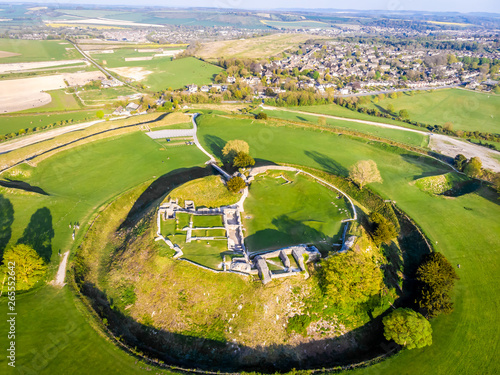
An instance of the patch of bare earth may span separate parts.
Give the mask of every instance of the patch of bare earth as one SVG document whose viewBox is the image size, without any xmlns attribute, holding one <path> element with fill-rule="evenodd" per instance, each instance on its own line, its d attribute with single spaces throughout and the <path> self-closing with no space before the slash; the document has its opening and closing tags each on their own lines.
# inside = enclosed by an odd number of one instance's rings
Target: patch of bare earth
<svg viewBox="0 0 500 375">
<path fill-rule="evenodd" d="M 118 67 L 120 68 L 107 69 L 118 74 L 124 77 L 132 79 L 136 81 L 139 81 L 145 78 L 150 74 L 154 72 L 147 70 L 146 70 L 142 67 Z"/>
<path fill-rule="evenodd" d="M 2 58 L 14 56 L 18 56 L 20 55 L 19 53 L 15 53 L 6 51 L 0 51 L 0 58 Z"/>
</svg>

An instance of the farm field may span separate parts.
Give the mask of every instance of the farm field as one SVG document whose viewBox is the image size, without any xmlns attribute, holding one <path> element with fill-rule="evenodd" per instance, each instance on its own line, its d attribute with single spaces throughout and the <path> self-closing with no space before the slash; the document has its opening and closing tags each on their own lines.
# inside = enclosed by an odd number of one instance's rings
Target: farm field
<svg viewBox="0 0 500 375">
<path fill-rule="evenodd" d="M 53 90 L 46 93 L 50 95 L 51 99 L 50 103 L 48 103 L 42 106 L 28 109 L 18 112 L 20 113 L 30 113 L 53 112 L 68 111 L 79 110 L 83 108 L 79 101 L 74 94 L 70 93 L 66 93 L 66 89 L 61 89 L 59 90 Z"/>
<path fill-rule="evenodd" d="M 391 103 L 394 107 L 396 112 L 402 109 L 407 109 L 411 120 L 421 122 L 432 125 L 442 125 L 448 122 L 453 123 L 453 130 L 463 130 L 496 133 L 500 133 L 500 96 L 498 95 L 472 92 L 460 89 L 444 89 L 432 91 L 422 91 L 412 96 L 406 94 L 399 98 L 395 99 L 384 99 L 376 104 L 372 103 L 366 107 L 373 108 L 381 107 L 386 108 Z"/>
<path fill-rule="evenodd" d="M 351 214 L 344 211 L 350 209 L 343 198 L 337 200 L 338 192 L 331 190 L 308 177 L 290 172 L 272 171 L 265 175 L 258 175 L 249 190 L 249 195 L 245 202 L 245 214 L 252 218 L 243 218 L 243 223 L 246 229 L 245 236 L 245 244 L 249 251 L 270 250 L 305 243 L 318 243 L 331 245 L 340 239 L 341 220 L 352 218 Z"/>
<path fill-rule="evenodd" d="M 336 128 L 351 130 L 402 143 L 414 146 L 426 148 L 428 146 L 429 136 L 422 134 L 400 130 L 386 128 L 365 124 L 325 118 L 326 124 Z M 318 123 L 318 117 L 295 113 L 284 110 L 265 110 L 269 117 L 279 118 L 285 120 L 305 122 L 316 124 Z M 355 114 L 358 112 L 348 111 Z M 257 113 L 261 111 L 256 111 Z"/>
<path fill-rule="evenodd" d="M 109 102 L 118 101 L 120 96 L 125 96 L 132 95 L 137 92 L 127 87 L 117 87 L 115 88 L 103 88 L 95 90 L 84 90 L 78 92 L 78 96 L 84 101 L 86 105 L 100 104 L 104 104 Z"/>
<path fill-rule="evenodd" d="M 7 134 L 18 131 L 21 129 L 40 127 L 66 120 L 73 121 L 73 123 L 79 122 L 88 119 L 93 119 L 96 115 L 95 111 L 84 110 L 68 113 L 53 113 L 38 115 L 4 115 L 0 116 L 0 134 Z"/>
<path fill-rule="evenodd" d="M 76 50 L 69 42 L 61 40 L 30 40 L 8 39 L 0 38 L 0 51 L 9 52 L 15 55 L 4 57 L 0 57 L 0 64 L 7 63 L 32 62 L 43 61 L 80 59 L 81 55 Z M 71 48 L 71 50 L 66 50 L 66 48 Z"/>
<path fill-rule="evenodd" d="M 192 83 L 199 85 L 208 84 L 212 82 L 212 77 L 220 72 L 221 68 L 211 64 L 204 62 L 192 57 L 172 60 L 170 57 L 158 57 L 151 60 L 135 61 L 125 61 L 126 57 L 152 56 L 154 53 L 139 53 L 128 50 L 119 50 L 112 54 L 93 54 L 92 57 L 96 59 L 108 69 L 124 77 L 139 81 L 147 86 L 150 90 L 155 91 L 165 90 L 169 87 L 176 89 Z"/>
<path fill-rule="evenodd" d="M 263 58 L 276 55 L 288 49 L 294 50 L 298 49 L 298 45 L 311 38 L 311 36 L 306 34 L 275 34 L 266 36 L 240 40 L 220 41 L 203 44 L 201 48 L 195 54 L 205 59 L 216 59 L 220 57 L 228 58 L 233 57 Z M 315 35 L 315 38 L 320 38 L 320 36 Z"/>
<path fill-rule="evenodd" d="M 427 158 L 420 157 L 385 145 L 312 130 L 267 126 L 259 122 L 208 115 L 199 118 L 199 137 L 204 147 L 218 155 L 225 142 L 231 139 L 243 139 L 249 141 L 251 154 L 258 159 L 299 164 L 346 176 L 347 169 L 358 160 L 373 159 L 379 167 L 385 183 L 369 185 L 383 196 L 393 200 L 412 217 L 453 264 L 460 263 L 459 275 L 461 279 L 456 289 L 454 314 L 433 320 L 434 344 L 428 348 L 404 352 L 374 367 L 350 372 L 368 374 L 379 371 L 389 374 L 406 374 L 495 373 L 499 370 L 496 355 L 495 339 L 499 333 L 496 307 L 499 291 L 497 282 L 500 223 L 496 220 L 500 214 L 500 206 L 483 189 L 480 194 L 470 194 L 451 199 L 433 196 L 423 192 L 410 183 L 419 177 L 447 173 L 450 169 Z M 161 163 L 161 154 L 156 144 L 139 139 L 143 134 L 136 133 L 119 139 L 95 142 L 73 152 L 61 153 L 32 170 L 32 176 L 22 178 L 34 186 L 38 185 L 51 194 L 50 199 L 62 197 L 75 204 L 80 199 L 79 207 L 85 206 L 84 212 L 91 212 L 101 204 L 134 185 L 175 168 L 202 163 L 207 159 L 193 148 L 175 148 L 170 156 L 171 166 Z M 83 333 L 73 338 L 55 356 L 47 359 L 37 373 L 48 374 L 70 371 L 75 374 L 84 374 L 90 371 L 119 371 L 124 374 L 150 373 L 145 365 L 133 365 L 135 359 L 124 354 L 89 328 L 76 308 L 74 300 L 66 296 L 64 291 L 53 293 L 51 287 L 44 287 L 36 293 L 19 296 L 19 308 L 25 311 L 20 317 L 29 331 L 20 331 L 19 340 L 25 340 L 26 346 L 18 348 L 18 359 L 26 358 L 31 364 L 48 326 L 56 334 L 62 334 L 69 323 L 74 322 L 83 327 Z M 14 203 L 17 226 L 24 228 L 34 207 L 21 196 Z M 68 205 L 59 208 L 58 228 L 66 228 L 67 244 L 71 242 L 67 221 L 84 219 L 85 215 L 73 216 L 74 209 L 68 215 Z M 6 191 L 3 195 L 12 201 L 16 195 Z M 182 149 L 197 152 L 196 156 L 183 153 Z M 452 219 L 460 216 L 461 220 L 443 220 L 444 216 Z M 54 244 L 63 242 L 54 236 Z M 38 301 L 44 297 L 51 304 Z M 101 349 L 97 353 L 88 347 Z M 35 202 L 43 207 L 46 202 Z M 30 306 L 41 306 L 31 311 Z M 469 345 L 472 339 L 478 345 Z M 5 321 L 0 328 L 6 329 Z M 20 235 L 19 230 L 12 239 Z"/>
</svg>

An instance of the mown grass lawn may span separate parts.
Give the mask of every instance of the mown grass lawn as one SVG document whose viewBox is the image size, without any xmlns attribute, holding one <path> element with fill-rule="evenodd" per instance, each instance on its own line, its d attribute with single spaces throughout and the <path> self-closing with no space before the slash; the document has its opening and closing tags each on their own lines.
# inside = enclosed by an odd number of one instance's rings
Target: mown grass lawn
<svg viewBox="0 0 500 375">
<path fill-rule="evenodd" d="M 271 127 L 255 122 L 245 120 L 227 119 L 205 115 L 200 119 L 199 138 L 207 149 L 215 149 L 229 139 L 245 139 L 249 144 L 251 153 L 255 158 L 306 165 L 342 175 L 347 175 L 347 168 L 358 160 L 371 159 L 376 162 L 384 180 L 384 184 L 373 184 L 369 186 L 384 197 L 393 200 L 421 226 L 438 251 L 442 251 L 452 264 L 462 264 L 457 271 L 460 277 L 455 292 L 455 310 L 451 315 L 432 320 L 434 344 L 427 348 L 405 352 L 374 367 L 355 371 L 361 374 L 383 373 L 390 374 L 470 374 L 474 373 L 493 374 L 500 370 L 497 358 L 498 346 L 496 337 L 500 334 L 500 327 L 497 323 L 497 316 L 500 288 L 498 284 L 500 239 L 500 208 L 497 197 L 483 189 L 479 194 L 470 194 L 455 198 L 431 196 L 410 183 L 420 177 L 450 172 L 450 168 L 427 158 L 418 156 L 390 147 L 371 142 L 353 140 L 347 137 L 301 129 L 294 130 L 286 127 Z"/>
<path fill-rule="evenodd" d="M 405 93 L 402 97 L 395 99 L 385 99 L 376 103 L 371 103 L 366 107 L 373 108 L 383 107 L 385 110 L 389 104 L 392 104 L 397 112 L 402 109 L 407 109 L 411 120 L 421 122 L 432 125 L 442 125 L 447 122 L 453 123 L 453 130 L 464 130 L 496 133 L 500 133 L 500 95 L 480 93 L 459 89 L 441 89 L 443 90 L 425 91 L 419 92 L 413 96 Z"/>
<path fill-rule="evenodd" d="M 429 136 L 427 135 L 406 131 L 402 125 L 402 130 L 386 128 L 377 126 L 354 122 L 345 121 L 327 118 L 325 117 L 326 124 L 336 128 L 350 130 L 406 144 L 419 147 L 428 147 Z M 268 110 L 264 111 L 271 117 L 293 121 L 307 122 L 313 124 L 318 124 L 318 116 L 290 112 L 285 109 L 283 110 Z M 356 116 L 357 112 L 348 110 L 349 114 L 353 114 L 352 118 L 377 122 L 382 122 L 381 120 L 375 121 L 376 117 L 367 115 L 361 116 Z M 323 106 L 307 107 L 308 112 L 314 112 L 317 107 L 319 113 L 331 111 L 324 110 Z M 330 105 L 332 109 L 345 108 L 334 105 Z M 394 124 L 399 126 L 402 124 L 391 120 Z M 333 113 L 324 113 L 327 114 L 332 114 L 337 111 L 332 110 Z M 347 117 L 347 113 L 341 113 Z M 300 110 L 299 107 L 293 110 Z M 260 112 L 259 109 L 256 113 Z"/>
<path fill-rule="evenodd" d="M 254 251 L 277 248 L 306 243 L 332 244 L 341 237 L 341 220 L 351 218 L 350 208 L 346 205 L 345 198 L 337 199 L 339 193 L 321 185 L 308 177 L 285 172 L 281 173 L 272 172 L 268 175 L 258 175 L 249 188 L 249 195 L 245 202 L 244 225 L 246 229 L 245 236 L 245 243 L 249 251 Z M 286 183 L 284 179 L 278 177 L 285 174 L 290 183 Z"/>
<path fill-rule="evenodd" d="M 65 89 L 61 89 L 57 90 L 48 91 L 52 98 L 51 102 L 43 106 L 29 109 L 17 112 L 15 113 L 30 113 L 53 112 L 61 112 L 66 111 L 81 110 L 83 106 L 73 93 L 66 93 Z"/>
<path fill-rule="evenodd" d="M 352 372 L 356 374 L 497 374 L 500 370 L 497 358 L 500 327 L 497 323 L 500 289 L 498 284 L 500 239 L 500 207 L 496 198 L 484 192 L 466 195 L 453 199 L 431 196 L 409 183 L 420 177 L 445 173 L 450 169 L 432 160 L 379 144 L 318 131 L 267 126 L 254 121 L 205 116 L 200 119 L 200 140 L 208 150 L 220 150 L 229 139 L 245 139 L 250 145 L 250 153 L 258 159 L 305 165 L 346 176 L 348 167 L 358 160 L 373 159 L 379 168 L 385 183 L 369 185 L 383 196 L 392 199 L 420 225 L 438 249 L 454 264 L 462 264 L 457 271 L 460 277 L 455 293 L 455 310 L 451 315 L 432 320 L 434 345 L 423 349 L 404 352 L 378 365 Z M 66 199 L 56 209 L 51 205 L 57 236 L 65 237 L 70 246 L 69 232 L 63 235 L 57 233 L 70 220 L 83 220 L 100 205 L 129 188 L 167 171 L 187 165 L 201 164 L 207 159 L 191 147 L 170 150 L 170 164 L 165 165 L 156 144 L 142 141 L 137 133 L 112 140 L 100 141 L 56 156 L 39 165 L 26 180 L 53 193 L 49 198 L 3 193 L 14 203 L 16 240 L 37 205 L 44 206 L 51 203 L 43 199 Z M 127 374 L 152 373 L 145 366 L 107 342 L 88 326 L 85 318 L 75 307 L 74 298 L 66 288 L 59 292 L 47 286 L 37 292 L 18 297 L 18 365 L 28 366 L 31 373 L 46 374 L 64 373 L 83 374 L 103 372 Z M 62 334 L 74 322 L 80 331 L 58 346 L 59 350 L 50 351 L 49 343 L 54 342 L 54 335 Z M 5 356 L 0 358 L 0 364 L 7 374 L 18 372 L 7 368 Z M 201 311 L 211 306 L 209 302 L 194 306 Z M 232 283 L 238 296 L 242 282 Z M 7 348 L 6 335 L 2 335 L 1 346 Z M 5 333 L 7 324 L 4 319 L 0 327 Z M 5 311 L 5 300 L 0 300 L 1 311 Z M 218 275 L 213 274 L 214 283 L 218 283 Z M 153 372 L 165 373 L 154 368 Z"/>
</svg>

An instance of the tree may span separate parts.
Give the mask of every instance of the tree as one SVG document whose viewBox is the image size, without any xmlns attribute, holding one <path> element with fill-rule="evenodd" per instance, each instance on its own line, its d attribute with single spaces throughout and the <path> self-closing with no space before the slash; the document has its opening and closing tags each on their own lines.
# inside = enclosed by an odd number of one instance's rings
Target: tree
<svg viewBox="0 0 500 375">
<path fill-rule="evenodd" d="M 233 161 L 233 165 L 234 167 L 243 168 L 255 165 L 255 161 L 249 154 L 242 152 L 238 152 Z"/>
<path fill-rule="evenodd" d="M 255 117 L 256 119 L 260 119 L 267 120 L 268 118 L 268 117 L 267 113 L 263 112 L 258 113 Z"/>
<path fill-rule="evenodd" d="M 467 163 L 464 168 L 463 170 L 465 174 L 469 177 L 475 178 L 479 178 L 482 174 L 482 163 L 479 157 L 472 157 Z"/>
<path fill-rule="evenodd" d="M 239 176 L 235 176 L 228 180 L 227 182 L 227 186 L 228 190 L 234 193 L 236 193 L 240 191 L 245 188 L 246 184 L 244 180 L 240 177 Z"/>
<path fill-rule="evenodd" d="M 392 99 L 396 99 L 397 98 L 397 94 L 394 92 L 390 94 L 390 98 Z"/>
<path fill-rule="evenodd" d="M 372 227 L 372 236 L 376 244 L 379 245 L 383 243 L 390 244 L 392 240 L 398 236 L 398 233 L 394 225 L 385 218 L 380 214 L 376 212 L 372 212 L 370 216 Z"/>
<path fill-rule="evenodd" d="M 232 163 L 233 160 L 239 152 L 243 152 L 244 153 L 249 154 L 249 147 L 248 143 L 242 140 L 231 140 L 226 143 L 226 144 L 222 150 L 222 153 L 224 157 L 227 161 Z"/>
<path fill-rule="evenodd" d="M 326 118 L 322 116 L 318 117 L 318 125 L 323 126 L 327 125 L 326 124 Z"/>
<path fill-rule="evenodd" d="M 403 346 L 408 349 L 419 348 L 432 345 L 432 328 L 429 321 L 425 317 L 409 308 L 398 308 L 383 318 L 384 330 L 384 335 L 387 340 L 393 340 L 398 344 Z"/>
<path fill-rule="evenodd" d="M 43 260 L 33 248 L 24 244 L 20 244 L 4 252 L 3 264 L 8 266 L 10 264 L 15 263 L 16 285 L 17 290 L 27 290 L 34 286 L 45 274 L 46 270 L 46 266 Z"/>
<path fill-rule="evenodd" d="M 404 118 L 402 119 L 406 119 L 409 118 L 409 114 L 407 110 L 405 109 L 401 109 L 399 112 L 399 117 Z"/>
<path fill-rule="evenodd" d="M 420 308 L 424 310 L 426 314 L 432 317 L 437 316 L 443 313 L 450 313 L 453 309 L 453 305 L 450 294 L 453 289 L 455 281 L 459 279 L 454 268 L 444 256 L 438 252 L 427 254 L 418 268 L 416 274 L 416 278 L 419 283 L 418 288 L 418 293 L 417 302 Z"/>
<path fill-rule="evenodd" d="M 96 113 L 97 118 L 101 119 L 104 118 L 104 111 L 100 110 L 99 109 Z"/>
<path fill-rule="evenodd" d="M 367 252 L 350 250 L 345 253 L 335 255 L 323 260 L 321 264 L 321 284 L 325 295 L 331 299 L 333 303 L 345 306 L 355 304 L 364 303 L 369 301 L 371 297 L 377 295 L 383 287 L 383 272 L 371 254 Z"/>
<path fill-rule="evenodd" d="M 447 131 L 452 131 L 453 129 L 453 123 L 451 122 L 446 122 L 443 124 L 443 128 Z"/>
<path fill-rule="evenodd" d="M 391 113 L 393 113 L 395 110 L 394 105 L 390 104 L 387 106 L 387 111 Z"/>
<path fill-rule="evenodd" d="M 381 182 L 383 181 L 378 170 L 376 163 L 372 160 L 360 160 L 350 168 L 349 174 L 349 178 L 357 184 L 362 189 L 368 183 L 377 182 Z"/>
<path fill-rule="evenodd" d="M 454 160 L 453 164 L 456 169 L 462 172 L 467 162 L 467 158 L 462 154 L 458 154 L 454 159 Z"/>
</svg>

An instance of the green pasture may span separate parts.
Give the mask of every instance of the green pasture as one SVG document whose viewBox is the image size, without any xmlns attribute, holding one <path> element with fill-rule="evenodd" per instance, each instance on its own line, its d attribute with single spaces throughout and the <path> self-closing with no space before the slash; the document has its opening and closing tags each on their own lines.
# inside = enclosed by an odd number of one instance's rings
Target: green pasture
<svg viewBox="0 0 500 375">
<path fill-rule="evenodd" d="M 381 109 L 380 107 L 386 109 L 389 104 L 392 104 L 397 112 L 402 109 L 406 109 L 409 113 L 410 119 L 416 121 L 432 125 L 442 125 L 448 122 L 453 123 L 453 130 L 463 130 L 496 133 L 500 133 L 500 96 L 491 94 L 478 93 L 460 89 L 441 89 L 443 90 L 421 91 L 412 96 L 406 93 L 401 97 L 396 99 L 391 99 L 387 98 L 381 101 L 376 104 L 372 102 L 368 107 Z"/>
<path fill-rule="evenodd" d="M 378 143 L 309 129 L 269 126 L 257 121 L 202 115 L 199 119 L 199 138 L 205 148 L 219 157 L 225 142 L 232 139 L 244 139 L 250 144 L 250 153 L 260 162 L 268 161 L 293 163 L 312 167 L 345 176 L 348 168 L 358 160 L 372 159 L 376 162 L 384 180 L 383 184 L 370 184 L 369 188 L 394 201 L 420 225 L 437 249 L 445 254 L 452 264 L 461 264 L 454 298 L 455 312 L 433 320 L 433 346 L 404 352 L 377 365 L 351 372 L 357 374 L 497 374 L 500 370 L 497 340 L 500 330 L 497 320 L 500 289 L 498 284 L 500 239 L 500 206 L 496 197 L 484 187 L 476 193 L 450 198 L 429 195 L 410 183 L 419 178 L 446 173 L 451 169 L 437 161 Z M 100 205 L 136 185 L 177 168 L 202 164 L 207 158 L 193 148 L 171 148 L 167 154 L 143 134 L 134 133 L 118 138 L 99 141 L 61 153 L 45 161 L 35 168 L 27 168 L 32 176 L 25 175 L 22 179 L 45 190 L 50 196 L 15 194 L 9 191 L 2 194 L 14 204 L 14 231 L 11 242 L 15 242 L 38 207 L 49 207 L 55 232 L 53 248 L 69 249 L 72 241 L 68 222 L 78 220 L 83 223 Z M 148 367 L 115 347 L 87 325 L 78 303 L 67 289 L 59 291 L 47 286 L 29 294 L 18 296 L 18 328 L 17 345 L 18 367 L 15 371 L 6 366 L 6 356 L 0 357 L 0 364 L 7 374 L 15 374 L 21 365 L 27 366 L 25 373 L 49 374 L 60 373 L 84 374 L 101 372 L 126 374 L 151 373 Z M 59 334 L 67 338 L 52 351 L 47 350 L 47 343 L 54 342 Z M 80 331 L 73 336 L 67 327 L 74 322 Z M 2 347 L 6 347 L 6 335 L 0 339 Z M 5 311 L 5 300 L 1 299 L 1 310 Z M 0 327 L 4 332 L 7 326 L 5 320 Z M 199 255 L 205 254 L 200 245 Z M 156 374 L 164 371 L 153 369 Z M 77 241 L 82 237 L 78 232 Z"/>
<path fill-rule="evenodd" d="M 0 63 L 36 62 L 37 61 L 64 60 L 80 59 L 82 57 L 69 42 L 62 40 L 30 40 L 10 39 L 0 38 L 0 51 L 10 52 L 19 54 L 21 55 L 0 58 Z M 66 48 L 73 48 L 67 51 Z"/>
<path fill-rule="evenodd" d="M 132 95 L 137 92 L 127 87 L 116 87 L 114 88 L 105 88 L 94 90 L 84 90 L 77 93 L 83 101 L 87 104 L 100 104 L 112 101 L 117 101 L 119 96 L 125 96 Z"/>
<path fill-rule="evenodd" d="M 223 225 L 223 220 L 221 215 L 193 215 L 193 226 L 194 228 L 213 227 L 222 227 Z"/>
<path fill-rule="evenodd" d="M 243 222 L 246 229 L 245 236 L 245 243 L 250 252 L 268 249 L 275 249 L 303 243 L 328 244 L 333 244 L 341 238 L 341 220 L 351 218 L 350 209 L 343 198 L 337 200 L 338 192 L 331 190 L 308 177 L 284 172 L 257 176 L 250 186 L 249 195 L 245 202 L 245 213 Z M 287 181 L 279 176 L 284 175 Z M 247 215 L 252 218 L 247 219 Z"/>
<path fill-rule="evenodd" d="M 86 119 L 94 119 L 96 115 L 96 111 L 78 111 L 66 113 L 55 113 L 31 115 L 0 115 L 0 134 L 9 134 L 13 132 L 17 132 L 21 129 L 40 127 L 50 124 L 56 123 L 67 120 L 73 120 L 73 123 L 80 122 Z"/>
<path fill-rule="evenodd" d="M 375 125 L 371 125 L 355 122 L 351 122 L 327 118 L 325 118 L 327 125 L 331 125 L 332 127 L 354 131 L 410 145 L 424 148 L 428 146 L 429 136 L 423 134 L 407 131 L 402 128 L 402 130 L 379 127 Z M 294 121 L 307 122 L 313 124 L 318 124 L 318 116 L 307 115 L 305 114 L 290 112 L 285 109 L 283 110 L 268 110 L 264 111 L 271 117 Z M 314 112 L 314 107 L 307 107 L 311 108 L 311 112 Z M 356 114 L 359 112 L 355 112 L 348 110 L 351 113 Z M 334 105 L 333 106 L 344 109 L 345 108 Z"/>
<path fill-rule="evenodd" d="M 32 108 L 17 112 L 15 113 L 30 113 L 53 112 L 58 112 L 78 110 L 82 109 L 80 102 L 73 93 L 66 93 L 66 89 L 55 90 L 47 91 L 51 96 L 52 99 L 50 103 L 40 107 Z"/>
<path fill-rule="evenodd" d="M 137 61 L 125 61 L 125 57 L 151 56 L 155 53 L 139 53 L 133 50 L 128 49 L 124 50 L 117 50 L 112 54 L 94 54 L 91 56 L 101 63 L 106 62 L 104 66 L 111 69 L 121 67 L 141 67 L 145 70 L 154 72 L 149 74 L 141 82 L 154 91 L 164 90 L 170 87 L 174 89 L 181 88 L 189 84 L 193 84 L 202 85 L 211 83 L 213 76 L 217 75 L 222 69 L 216 66 L 197 59 L 193 57 L 172 60 L 170 57 L 156 57 L 151 60 Z"/>
<path fill-rule="evenodd" d="M 453 265 L 461 263 L 461 268 L 457 270 L 460 277 L 455 294 L 455 311 L 450 315 L 433 320 L 434 344 L 430 347 L 405 352 L 374 367 L 355 371 L 356 373 L 417 374 L 425 373 L 440 374 L 469 374 L 473 373 L 494 374 L 500 370 L 496 355 L 497 350 L 496 339 L 500 332 L 500 327 L 496 324 L 500 289 L 496 280 L 499 272 L 498 255 L 500 248 L 500 208 L 497 197 L 485 187 L 477 193 L 451 198 L 429 195 L 410 183 L 421 177 L 449 172 L 449 168 L 429 158 L 414 155 L 399 149 L 370 142 L 353 140 L 348 137 L 308 130 L 272 127 L 245 120 L 227 119 L 205 115 L 199 119 L 199 138 L 205 148 L 216 150 L 229 139 L 245 139 L 249 144 L 251 153 L 255 158 L 306 165 L 342 175 L 347 175 L 347 168 L 358 160 L 371 159 L 376 162 L 384 180 L 384 184 L 373 184 L 369 187 L 387 198 L 393 200 L 421 226 L 438 251 L 443 252 Z"/>
</svg>

